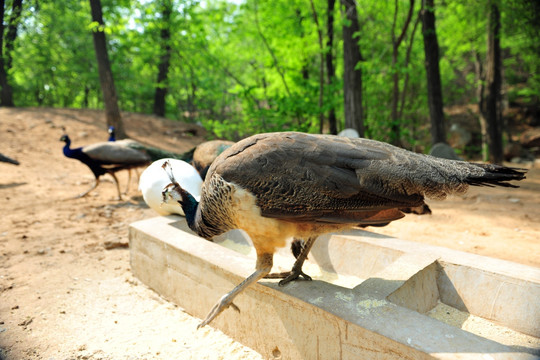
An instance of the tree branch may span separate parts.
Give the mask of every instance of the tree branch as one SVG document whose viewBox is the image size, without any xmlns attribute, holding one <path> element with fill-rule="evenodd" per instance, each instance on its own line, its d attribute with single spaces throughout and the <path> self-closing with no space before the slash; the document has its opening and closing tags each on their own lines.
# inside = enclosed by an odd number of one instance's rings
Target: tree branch
<svg viewBox="0 0 540 360">
<path fill-rule="evenodd" d="M 417 18 L 414 24 L 413 29 L 411 33 L 410 39 L 407 47 L 404 65 L 406 69 L 408 66 L 410 61 L 410 57 L 416 31 L 421 18 L 421 10 L 420 10 Z M 405 101 L 406 92 L 408 85 L 409 75 L 406 71 L 404 81 L 403 88 L 400 101 L 400 108 L 398 114 L 398 118 L 402 117 Z"/>
<path fill-rule="evenodd" d="M 214 56 L 209 52 L 207 48 L 202 47 L 208 57 L 214 62 L 223 70 L 225 74 L 235 81 L 240 86 L 245 89 L 244 93 L 249 97 L 258 108 L 260 108 L 259 102 L 255 96 L 251 94 L 248 87 L 234 74 L 230 71 L 228 67 L 222 64 L 218 58 Z M 185 61 L 189 63 L 189 60 L 182 56 L 178 50 L 177 52 L 179 57 Z"/>
<path fill-rule="evenodd" d="M 412 17 L 414 6 L 415 0 L 410 0 L 410 5 L 406 20 L 402 28 L 402 29 L 401 33 L 396 41 L 395 36 L 395 30 L 396 20 L 398 9 L 398 1 L 396 0 L 396 4 L 394 16 L 394 20 L 392 28 L 392 32 L 394 45 L 395 47 L 399 47 L 405 36 L 410 22 Z"/>
<path fill-rule="evenodd" d="M 282 80 L 282 82 L 289 97 L 292 96 L 289 89 L 283 72 L 280 66 L 277 58 L 274 52 L 270 46 L 266 38 L 262 32 L 260 25 L 258 14 L 258 3 L 259 2 L 255 1 L 255 22 L 257 29 L 258 33 L 271 56 L 273 60 L 274 66 L 279 74 Z"/>
</svg>

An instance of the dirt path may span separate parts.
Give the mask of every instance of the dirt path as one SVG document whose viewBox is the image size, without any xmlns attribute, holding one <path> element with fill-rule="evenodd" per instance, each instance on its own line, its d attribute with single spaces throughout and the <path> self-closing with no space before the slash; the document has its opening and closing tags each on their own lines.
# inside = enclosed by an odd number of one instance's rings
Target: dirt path
<svg viewBox="0 0 540 360">
<path fill-rule="evenodd" d="M 93 176 L 85 166 L 62 155 L 61 126 L 65 126 L 75 146 L 106 140 L 107 135 L 102 112 L 87 110 L 33 109 L 0 109 L 0 152 L 21 161 L 20 167 L 0 162 L 0 359 L 258 359 L 259 355 L 209 327 L 196 331 L 198 320 L 185 313 L 179 308 L 163 300 L 133 277 L 130 272 L 127 227 L 131 222 L 156 216 L 144 203 L 133 179 L 130 191 L 123 201 L 114 201 L 116 191 L 111 181 L 104 181 L 92 195 L 84 199 L 66 200 L 88 188 L 92 184 Z M 474 189 L 465 196 L 441 202 L 429 202 L 434 214 L 430 216 L 409 216 L 386 227 L 371 230 L 410 240 L 434 244 L 540 267 L 540 169 L 532 169 L 520 189 Z M 144 142 L 179 152 L 185 151 L 204 140 L 204 131 L 196 126 L 170 122 L 148 116 L 125 114 L 126 125 L 132 137 Z M 121 185 L 126 184 L 127 174 L 119 174 Z"/>
</svg>

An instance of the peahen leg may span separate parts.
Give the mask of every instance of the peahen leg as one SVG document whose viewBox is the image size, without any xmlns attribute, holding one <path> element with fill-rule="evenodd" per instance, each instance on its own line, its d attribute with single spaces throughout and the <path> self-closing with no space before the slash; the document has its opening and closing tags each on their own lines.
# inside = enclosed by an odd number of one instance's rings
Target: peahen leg
<svg viewBox="0 0 540 360">
<path fill-rule="evenodd" d="M 297 259 L 301 253 L 305 246 L 305 244 L 304 240 L 298 238 L 294 238 L 292 243 L 291 244 L 291 251 L 296 260 Z M 284 271 L 286 272 L 272 273 L 271 273 L 265 276 L 265 278 L 270 279 L 283 279 L 287 277 L 291 274 L 291 271 Z"/>
<path fill-rule="evenodd" d="M 304 262 L 307 258 L 307 256 L 317 237 L 316 236 L 308 238 L 303 247 L 295 262 L 289 275 L 279 282 L 279 285 L 282 286 L 291 281 L 296 280 L 300 276 L 307 280 L 312 280 L 310 276 L 306 274 L 302 271 L 302 267 Z"/>
<path fill-rule="evenodd" d="M 235 297 L 249 286 L 254 283 L 269 273 L 273 264 L 273 254 L 258 254 L 257 258 L 256 271 L 247 278 L 230 292 L 226 294 L 216 303 L 207 316 L 198 326 L 197 328 L 201 328 L 208 324 L 224 310 L 231 306 L 240 311 L 233 303 Z"/>
</svg>

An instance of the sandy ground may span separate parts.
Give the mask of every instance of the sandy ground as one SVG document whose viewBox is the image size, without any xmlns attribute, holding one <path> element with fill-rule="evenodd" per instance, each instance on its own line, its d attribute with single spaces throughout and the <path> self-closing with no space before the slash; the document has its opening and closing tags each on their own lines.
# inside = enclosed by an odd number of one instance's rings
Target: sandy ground
<svg viewBox="0 0 540 360">
<path fill-rule="evenodd" d="M 93 181 L 92 173 L 83 165 L 62 155 L 61 126 L 65 126 L 75 147 L 107 139 L 103 112 L 88 110 L 31 109 L 0 109 L 0 152 L 22 162 L 19 167 L 0 162 L 0 359 L 257 359 L 261 356 L 210 327 L 195 330 L 199 320 L 188 315 L 180 308 L 165 301 L 134 278 L 130 272 L 127 230 L 131 222 L 156 216 L 145 204 L 133 178 L 129 191 L 122 201 L 115 200 L 116 189 L 106 176 L 99 188 L 86 198 L 74 200 L 69 198 L 89 188 Z M 442 202 L 429 202 L 434 213 L 430 216 L 409 216 L 384 228 L 371 228 L 376 232 L 540 267 L 540 168 L 532 168 L 519 189 L 475 188 L 462 197 L 454 197 Z M 204 140 L 204 131 L 198 127 L 135 114 L 123 114 L 129 134 L 138 140 L 179 152 L 185 151 Z M 127 172 L 118 174 L 123 187 L 127 182 Z"/>
</svg>

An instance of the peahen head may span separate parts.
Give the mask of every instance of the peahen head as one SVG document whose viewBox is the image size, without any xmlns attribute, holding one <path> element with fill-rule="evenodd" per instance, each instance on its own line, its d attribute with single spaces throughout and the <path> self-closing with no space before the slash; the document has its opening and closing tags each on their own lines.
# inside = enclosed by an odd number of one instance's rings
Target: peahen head
<svg viewBox="0 0 540 360">
<path fill-rule="evenodd" d="M 162 192 L 163 202 L 167 202 L 171 200 L 180 203 L 184 208 L 184 204 L 188 204 L 190 202 L 190 198 L 197 202 L 191 194 L 183 188 L 180 185 L 176 180 L 173 173 L 171 164 L 166 160 L 162 165 L 163 170 L 166 172 L 171 182 L 170 184 L 166 185 Z"/>
<path fill-rule="evenodd" d="M 181 187 L 179 183 L 175 180 L 170 163 L 167 161 L 163 163 L 162 167 L 169 177 L 171 183 L 166 186 L 165 187 L 162 192 L 162 197 L 164 204 L 170 200 L 178 202 L 181 206 L 186 216 L 186 219 L 190 227 L 193 225 L 198 206 L 198 202 L 188 191 Z"/>
</svg>

